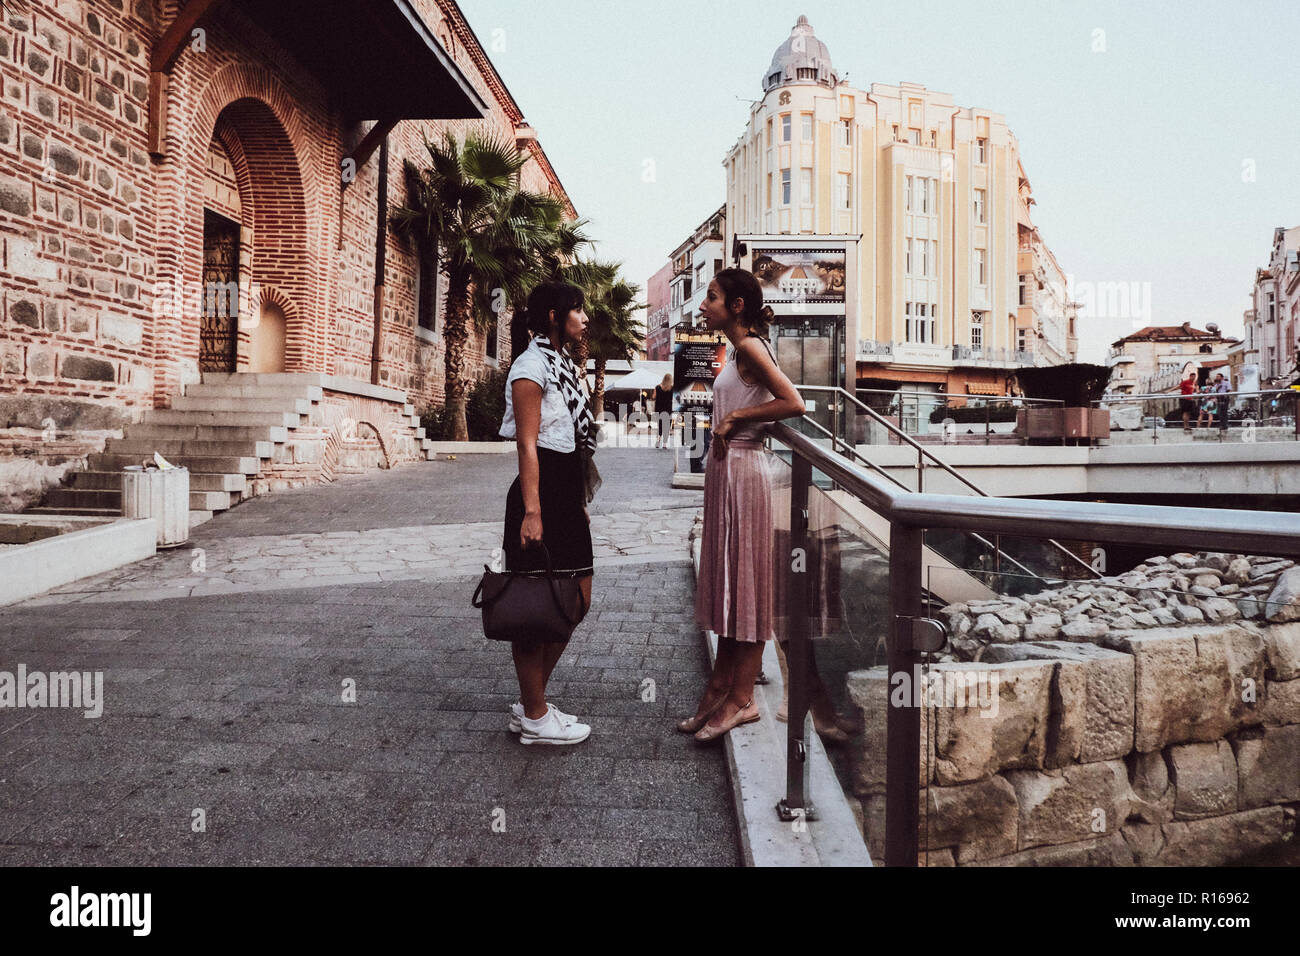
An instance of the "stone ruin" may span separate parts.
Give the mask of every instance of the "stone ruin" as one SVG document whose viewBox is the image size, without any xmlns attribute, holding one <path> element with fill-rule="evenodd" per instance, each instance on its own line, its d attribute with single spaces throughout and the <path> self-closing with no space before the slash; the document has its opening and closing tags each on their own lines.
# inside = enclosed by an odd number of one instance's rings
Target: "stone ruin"
<svg viewBox="0 0 1300 956">
<path fill-rule="evenodd" d="M 1024 596 L 949 605 L 938 614 L 950 628 L 952 652 L 928 666 L 933 675 L 996 681 L 997 708 L 979 708 L 973 699 L 926 702 L 922 710 L 922 865 L 1221 865 L 1291 839 L 1300 802 L 1300 571 L 1291 560 L 1205 553 L 1153 557 L 1127 573 Z M 885 727 L 891 683 L 884 667 L 850 672 L 847 686 L 866 723 L 853 763 L 853 784 L 873 857 L 882 858 L 884 837 Z"/>
</svg>

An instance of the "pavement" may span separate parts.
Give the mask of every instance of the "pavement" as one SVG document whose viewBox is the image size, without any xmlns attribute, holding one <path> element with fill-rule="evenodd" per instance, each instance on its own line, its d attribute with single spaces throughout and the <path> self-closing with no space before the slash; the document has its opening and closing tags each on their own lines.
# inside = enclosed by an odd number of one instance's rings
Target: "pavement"
<svg viewBox="0 0 1300 956">
<path fill-rule="evenodd" d="M 188 546 L 0 610 L 0 671 L 103 671 L 103 716 L 91 719 L 71 709 L 0 708 L 0 864 L 90 864 L 738 865 L 737 822 L 722 748 L 701 748 L 672 730 L 677 715 L 690 711 L 707 675 L 707 653 L 692 620 L 693 582 L 685 536 L 702 503 L 699 491 L 669 489 L 673 455 L 651 449 L 603 449 L 598 460 L 605 483 L 591 509 L 596 556 L 593 607 L 552 677 L 552 699 L 593 724 L 592 738 L 575 748 L 522 747 L 505 728 L 507 706 L 518 697 L 508 647 L 485 641 L 469 596 L 500 538 L 505 495 L 517 467 L 511 455 L 462 456 L 357 476 L 246 502 L 197 529 Z"/>
</svg>

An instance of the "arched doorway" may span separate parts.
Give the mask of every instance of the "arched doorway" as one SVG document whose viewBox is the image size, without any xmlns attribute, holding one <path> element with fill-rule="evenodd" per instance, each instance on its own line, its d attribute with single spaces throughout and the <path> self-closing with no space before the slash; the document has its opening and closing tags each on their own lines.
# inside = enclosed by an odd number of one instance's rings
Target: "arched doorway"
<svg viewBox="0 0 1300 956">
<path fill-rule="evenodd" d="M 230 103 L 219 113 L 207 151 L 203 191 L 203 286 L 200 322 L 200 372 L 293 370 L 292 354 L 302 351 L 302 331 L 295 303 L 308 301 L 307 220 L 303 188 L 294 148 L 282 124 L 266 102 L 247 96 Z M 276 289 L 275 301 L 269 301 L 255 292 L 260 286 Z"/>
</svg>

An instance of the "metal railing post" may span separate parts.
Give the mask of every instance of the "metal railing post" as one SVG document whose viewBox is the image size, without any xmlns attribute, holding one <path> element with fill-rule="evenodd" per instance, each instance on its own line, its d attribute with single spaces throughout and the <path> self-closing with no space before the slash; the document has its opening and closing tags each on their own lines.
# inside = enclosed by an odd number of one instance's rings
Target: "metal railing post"
<svg viewBox="0 0 1300 956">
<path fill-rule="evenodd" d="M 920 745 L 922 688 L 913 687 L 915 655 L 912 649 L 912 622 L 922 612 L 922 529 L 894 521 L 890 530 L 890 605 L 892 626 L 887 647 L 887 693 L 890 697 L 887 713 L 886 742 L 886 833 L 885 862 L 888 867 L 916 867 L 918 863 Z M 901 687 L 911 689 L 900 706 L 894 706 L 893 689 L 901 674 Z"/>
<path fill-rule="evenodd" d="M 806 725 L 810 702 L 810 623 L 808 611 L 808 507 L 812 470 L 809 460 L 795 452 L 791 461 L 790 554 L 777 556 L 778 560 L 790 562 L 792 584 L 787 598 L 788 638 L 786 649 L 789 677 L 787 718 L 786 796 L 777 806 L 778 815 L 787 822 L 802 816 L 805 820 L 816 819 L 816 811 L 810 799 L 808 747 Z"/>
</svg>

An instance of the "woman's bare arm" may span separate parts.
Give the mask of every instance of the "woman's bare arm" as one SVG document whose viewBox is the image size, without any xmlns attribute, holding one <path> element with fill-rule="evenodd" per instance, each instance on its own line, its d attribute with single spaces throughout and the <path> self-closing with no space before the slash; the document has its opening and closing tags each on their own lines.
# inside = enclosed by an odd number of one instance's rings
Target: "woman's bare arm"
<svg viewBox="0 0 1300 956">
<path fill-rule="evenodd" d="M 745 366 L 750 373 L 749 377 L 755 379 L 775 397 L 770 402 L 733 411 L 729 417 L 743 422 L 772 422 L 804 414 L 805 405 L 796 388 L 774 362 L 767 348 L 754 336 L 742 341 L 736 351 L 736 360 L 745 359 Z"/>
<path fill-rule="evenodd" d="M 542 534 L 539 487 L 539 468 L 537 447 L 540 425 L 543 390 L 541 385 L 531 380 L 520 378 L 512 384 L 512 401 L 515 417 L 520 483 L 525 513 L 521 534 L 521 548 L 526 549 L 533 543 L 541 540 Z"/>
</svg>

